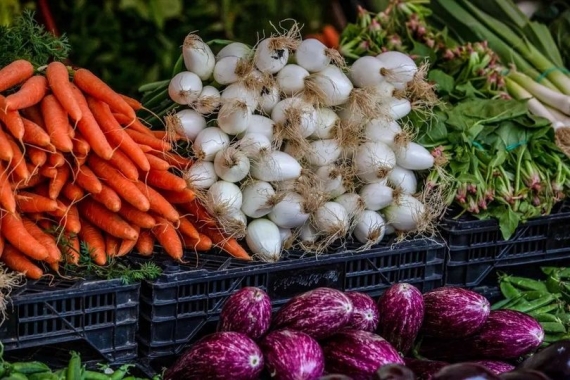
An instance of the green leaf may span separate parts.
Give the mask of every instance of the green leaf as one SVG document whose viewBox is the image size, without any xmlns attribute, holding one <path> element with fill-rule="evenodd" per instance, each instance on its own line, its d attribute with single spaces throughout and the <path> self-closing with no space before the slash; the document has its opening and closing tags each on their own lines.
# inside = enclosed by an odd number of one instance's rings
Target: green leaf
<svg viewBox="0 0 570 380">
<path fill-rule="evenodd" d="M 502 211 L 496 212 L 494 216 L 498 219 L 500 230 L 504 239 L 507 240 L 511 238 L 519 224 L 520 220 L 520 217 L 511 207 L 505 208 L 503 206 Z"/>
<path fill-rule="evenodd" d="M 428 80 L 436 83 L 436 88 L 438 92 L 442 95 L 450 94 L 453 90 L 455 85 L 455 81 L 452 76 L 447 74 L 441 70 L 435 69 L 429 72 L 428 76 Z"/>
</svg>

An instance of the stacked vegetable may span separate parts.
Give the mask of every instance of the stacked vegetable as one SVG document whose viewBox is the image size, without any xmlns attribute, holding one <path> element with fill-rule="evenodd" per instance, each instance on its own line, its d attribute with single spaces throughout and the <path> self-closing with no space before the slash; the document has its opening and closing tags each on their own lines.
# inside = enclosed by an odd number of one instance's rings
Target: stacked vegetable
<svg viewBox="0 0 570 380">
<path fill-rule="evenodd" d="M 190 151 L 196 161 L 187 172 L 188 185 L 230 236 L 245 237 L 250 250 L 262 260 L 277 261 L 282 249 L 297 243 L 306 250 L 320 252 L 333 243 L 345 239 L 352 233 L 357 241 L 365 246 L 377 244 L 388 231 L 420 233 L 429 231 L 432 220 L 442 212 L 441 202 L 423 192 L 415 173 L 433 168 L 435 159 L 427 150 L 413 141 L 407 127 L 397 122 L 412 110 L 428 112 L 437 99 L 423 78 L 423 73 L 408 55 L 393 51 L 363 58 L 346 68 L 337 50 L 328 48 L 316 39 L 300 39 L 295 26 L 289 31 L 263 39 L 253 49 L 239 42 L 228 43 L 215 56 L 210 47 L 194 34 L 187 35 L 182 50 L 183 65 L 168 83 L 162 82 L 146 86 L 143 104 L 165 119 L 167 128 L 175 139 L 179 135 L 191 142 Z"/>
<path fill-rule="evenodd" d="M 191 346 L 164 375 L 164 380 L 212 378 L 225 379 L 259 379 L 265 368 L 272 377 L 279 379 L 318 379 L 325 373 L 349 379 L 380 379 L 400 367 L 392 365 L 406 365 L 420 379 L 437 379 L 448 371 L 455 371 L 457 367 L 448 364 L 466 360 L 476 364 L 474 369 L 493 376 L 511 371 L 516 367 L 510 362 L 535 351 L 543 342 L 544 332 L 538 321 L 523 313 L 509 310 L 491 311 L 489 301 L 479 294 L 465 289 L 446 287 L 435 289 L 422 295 L 412 284 L 400 283 L 392 286 L 376 301 L 366 294 L 355 292 L 343 292 L 329 288 L 318 288 L 294 297 L 272 316 L 271 300 L 262 289 L 250 287 L 242 288 L 227 299 L 221 311 L 218 332 L 205 337 Z M 419 345 L 419 355 L 413 347 Z M 461 364 L 468 368 L 475 364 Z"/>
<path fill-rule="evenodd" d="M 182 260 L 184 246 L 196 250 L 208 250 L 216 243 L 238 258 L 251 259 L 235 240 L 224 235 L 203 208 L 195 202 L 195 194 L 188 188 L 180 173 L 191 165 L 191 161 L 171 152 L 171 145 L 162 139 L 164 132 L 153 132 L 138 120 L 134 112 L 142 107 L 138 102 L 117 93 L 86 69 L 72 70 L 57 60 L 37 70 L 28 60 L 16 60 L 0 70 L 0 136 L 0 261 L 31 279 L 39 279 L 44 274 L 45 266 L 57 272 L 61 263 L 76 265 L 80 260 L 80 252 L 88 253 L 95 264 L 105 265 L 110 257 L 123 256 L 135 248 L 140 254 L 152 255 L 156 240 L 173 259 Z"/>
</svg>

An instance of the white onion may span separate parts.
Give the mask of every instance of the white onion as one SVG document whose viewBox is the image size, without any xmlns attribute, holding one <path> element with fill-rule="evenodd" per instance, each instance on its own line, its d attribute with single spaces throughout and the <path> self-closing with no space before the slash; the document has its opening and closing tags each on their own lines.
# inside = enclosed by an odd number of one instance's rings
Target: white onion
<svg viewBox="0 0 570 380">
<path fill-rule="evenodd" d="M 221 49 L 216 56 L 216 59 L 219 60 L 226 57 L 230 57 L 247 58 L 251 53 L 251 48 L 247 45 L 243 43 L 239 42 L 232 42 Z"/>
<path fill-rule="evenodd" d="M 396 231 L 392 225 L 388 224 L 386 224 L 385 227 L 385 235 L 391 235 L 395 233 Z"/>
<path fill-rule="evenodd" d="M 276 123 L 283 125 L 287 125 L 287 123 L 292 123 L 297 121 L 290 120 L 290 113 L 296 114 L 300 116 L 300 123 L 294 127 L 299 127 L 299 133 L 305 138 L 311 135 L 315 131 L 317 123 L 317 111 L 312 105 L 301 99 L 296 97 L 286 98 L 275 105 L 271 113 L 271 119 Z"/>
<path fill-rule="evenodd" d="M 203 87 L 201 92 L 197 99 L 193 104 L 194 109 L 201 114 L 206 115 L 213 113 L 220 105 L 220 100 L 221 96 L 219 91 L 215 87 L 207 85 Z"/>
<path fill-rule="evenodd" d="M 408 194 L 415 194 L 417 190 L 417 181 L 415 173 L 411 170 L 403 168 L 397 165 L 393 169 L 388 176 L 388 183 L 394 187 L 400 189 L 403 193 Z"/>
<path fill-rule="evenodd" d="M 359 194 L 361 198 L 364 203 L 365 209 L 369 210 L 376 211 L 380 210 L 388 206 L 392 203 L 393 199 L 393 189 L 385 184 L 379 182 L 365 185 L 360 189 Z"/>
<path fill-rule="evenodd" d="M 350 216 L 356 215 L 364 210 L 364 204 L 359 194 L 355 193 L 345 193 L 335 198 L 335 202 L 341 204 L 347 211 Z"/>
<path fill-rule="evenodd" d="M 199 159 L 206 161 L 213 161 L 217 153 L 229 145 L 230 141 L 229 136 L 217 127 L 207 127 L 198 133 L 193 143 L 193 151 L 195 156 Z"/>
<path fill-rule="evenodd" d="M 310 149 L 307 150 L 305 157 L 310 165 L 321 166 L 327 165 L 331 164 L 339 158 L 342 152 L 339 142 L 335 139 L 328 139 L 324 140 L 316 140 L 310 143 Z"/>
<path fill-rule="evenodd" d="M 352 81 L 337 67 L 332 65 L 329 65 L 323 70 L 308 77 L 307 80 L 311 80 L 318 89 L 324 93 L 323 105 L 329 107 L 338 106 L 347 102 L 353 89 Z"/>
<path fill-rule="evenodd" d="M 273 41 L 273 37 L 260 41 L 256 48 L 256 52 L 254 58 L 254 62 L 257 69 L 263 73 L 269 73 L 274 74 L 281 70 L 286 65 L 289 58 L 289 50 L 285 48 L 274 50 L 270 47 L 270 43 Z"/>
<path fill-rule="evenodd" d="M 263 261 L 272 262 L 277 262 L 280 258 L 282 243 L 280 232 L 277 226 L 272 222 L 266 219 L 257 219 L 252 221 L 251 221 L 247 227 L 246 236 L 246 242 L 252 253 Z"/>
<path fill-rule="evenodd" d="M 367 87 L 376 86 L 382 83 L 385 79 L 381 72 L 385 65 L 382 61 L 372 56 L 365 56 L 357 59 L 351 66 L 349 76 L 353 84 L 357 87 Z"/>
<path fill-rule="evenodd" d="M 388 145 L 378 141 L 374 142 L 367 142 L 359 146 L 354 157 L 354 162 L 358 177 L 365 182 L 375 182 L 386 177 L 396 164 L 396 158 L 394 153 Z"/>
<path fill-rule="evenodd" d="M 236 82 L 242 78 L 236 73 L 238 65 L 242 63 L 242 59 L 237 57 L 228 56 L 221 59 L 216 62 L 213 73 L 213 77 L 216 82 L 222 85 L 228 85 Z"/>
<path fill-rule="evenodd" d="M 343 179 L 341 174 L 338 170 L 335 165 L 327 165 L 319 167 L 316 171 L 316 176 L 320 181 L 321 187 L 324 192 L 329 193 L 333 192 L 343 185 Z"/>
<path fill-rule="evenodd" d="M 364 114 L 360 112 L 353 112 L 349 106 L 341 106 L 337 113 L 341 121 L 348 123 L 350 125 L 356 125 L 361 126 L 365 124 L 367 120 Z"/>
<path fill-rule="evenodd" d="M 270 114 L 275 106 L 280 100 L 280 93 L 279 88 L 275 85 L 268 86 L 264 86 L 261 90 L 259 101 L 258 109 L 265 114 Z"/>
<path fill-rule="evenodd" d="M 413 231 L 418 228 L 418 223 L 421 221 L 422 217 L 425 213 L 425 206 L 418 200 L 412 196 L 404 193 L 399 199 L 398 204 L 395 203 L 391 205 L 384 210 L 388 223 L 393 226 L 396 230 L 406 232 Z"/>
<path fill-rule="evenodd" d="M 218 177 L 225 181 L 234 183 L 242 180 L 249 174 L 250 164 L 249 158 L 242 152 L 233 147 L 228 147 L 221 150 L 215 155 L 214 164 L 215 170 Z"/>
<path fill-rule="evenodd" d="M 388 120 L 383 118 L 377 118 L 371 120 L 365 124 L 364 129 L 364 133 L 367 140 L 372 141 L 379 141 L 384 143 L 388 145 L 392 145 L 397 134 L 401 133 L 402 129 L 398 123 L 392 120 Z"/>
<path fill-rule="evenodd" d="M 301 226 L 309 219 L 310 215 L 305 212 L 303 205 L 304 199 L 300 194 L 293 192 L 287 192 L 281 201 L 276 204 L 268 215 L 269 219 L 271 220 L 280 227 L 285 228 L 296 228 Z"/>
<path fill-rule="evenodd" d="M 233 213 L 240 211 L 242 204 L 242 194 L 240 188 L 233 183 L 221 180 L 219 180 L 211 186 L 207 191 L 206 197 L 209 205 L 214 208 L 219 206 L 223 207 L 225 211 L 225 215 L 230 215 Z"/>
<path fill-rule="evenodd" d="M 210 78 L 214 69 L 215 59 L 213 52 L 207 44 L 203 42 L 201 38 L 194 34 L 190 34 L 185 38 L 182 49 L 182 52 L 184 64 L 187 70 L 196 74 L 201 80 L 205 81 Z"/>
<path fill-rule="evenodd" d="M 260 154 L 261 151 L 266 151 L 271 149 L 271 141 L 264 134 L 258 133 L 246 133 L 239 141 L 237 145 L 240 150 L 245 153 L 246 157 L 255 157 Z"/>
<path fill-rule="evenodd" d="M 434 158 L 426 148 L 414 142 L 409 142 L 404 146 L 395 146 L 394 151 L 397 164 L 405 169 L 414 170 L 424 170 L 433 167 L 434 163 Z"/>
<path fill-rule="evenodd" d="M 281 239 L 284 245 L 290 242 L 291 237 L 292 239 L 293 234 L 291 229 L 287 228 L 278 227 L 279 229 Z"/>
<path fill-rule="evenodd" d="M 192 141 L 193 141 L 200 132 L 205 129 L 207 125 L 206 120 L 202 114 L 190 109 L 183 109 L 175 114 L 174 116 L 180 122 L 177 125 L 177 132 Z"/>
<path fill-rule="evenodd" d="M 375 86 L 372 86 L 373 92 L 377 95 L 379 99 L 385 99 L 392 98 L 396 89 L 395 85 L 385 81 Z"/>
<path fill-rule="evenodd" d="M 255 133 L 262 134 L 267 137 L 270 141 L 273 140 L 273 135 L 274 121 L 268 117 L 254 114 L 250 119 L 250 124 L 244 133 L 237 136 L 242 137 L 247 133 Z"/>
<path fill-rule="evenodd" d="M 209 161 L 197 161 L 187 170 L 184 176 L 190 188 L 203 189 L 207 189 L 211 186 L 218 181 L 218 177 L 215 171 L 214 164 Z"/>
<path fill-rule="evenodd" d="M 338 234 L 342 237 L 348 231 L 350 220 L 347 210 L 340 204 L 336 202 L 327 202 L 319 207 L 315 213 L 314 218 L 315 227 L 320 231 L 322 231 L 326 234 Z"/>
<path fill-rule="evenodd" d="M 230 135 L 236 135 L 245 131 L 251 123 L 251 115 L 252 117 L 251 109 L 243 103 L 237 102 L 235 103 L 224 103 L 220 109 L 217 119 L 217 125 L 222 131 Z"/>
<path fill-rule="evenodd" d="M 221 96 L 221 100 L 222 104 L 235 103 L 236 101 L 240 102 L 245 103 L 251 112 L 252 112 L 257 108 L 259 100 L 259 96 L 256 91 L 247 87 L 241 82 L 237 83 L 233 83 L 228 86 L 222 91 Z"/>
<path fill-rule="evenodd" d="M 326 54 L 327 48 L 323 43 L 316 39 L 312 38 L 307 38 L 300 43 L 296 51 L 295 58 L 298 65 L 310 72 L 318 72 L 323 70 L 330 64 L 331 60 Z"/>
<path fill-rule="evenodd" d="M 269 183 L 262 181 L 253 181 L 242 188 L 242 197 L 243 199 L 241 209 L 242 212 L 249 217 L 254 218 L 260 218 L 270 213 L 273 207 L 270 203 L 271 199 L 275 196 L 275 191 Z"/>
<path fill-rule="evenodd" d="M 340 119 L 336 112 L 329 108 L 324 107 L 317 109 L 317 119 L 315 131 L 308 137 L 314 138 L 325 139 L 329 139 L 334 137 L 335 127 L 337 127 Z"/>
<path fill-rule="evenodd" d="M 412 108 L 409 100 L 404 98 L 400 99 L 392 98 L 390 101 L 390 116 L 395 120 L 401 119 L 406 116 L 410 113 Z"/>
<path fill-rule="evenodd" d="M 418 70 L 417 66 L 413 59 L 409 55 L 396 51 L 389 51 L 378 54 L 375 58 L 382 62 L 384 66 L 389 72 L 387 79 L 389 82 L 398 83 L 407 83 L 413 80 L 414 76 Z"/>
<path fill-rule="evenodd" d="M 309 246 L 313 244 L 318 240 L 319 234 L 317 230 L 309 223 L 305 223 L 299 230 L 299 238 L 300 242 L 304 244 Z"/>
<path fill-rule="evenodd" d="M 168 90 L 169 97 L 175 102 L 182 105 L 186 105 L 190 104 L 196 100 L 201 92 L 203 87 L 201 79 L 195 73 L 188 71 L 182 71 L 174 76 L 169 83 Z"/>
<path fill-rule="evenodd" d="M 271 152 L 262 154 L 262 155 L 252 162 L 250 173 L 253 178 L 269 182 L 289 180 L 298 178 L 301 174 L 301 166 L 298 161 L 286 153 L 279 151 L 271 151 Z"/>
<path fill-rule="evenodd" d="M 309 76 L 309 72 L 300 66 L 295 64 L 288 64 L 280 70 L 276 77 L 276 81 L 279 87 L 283 93 L 287 96 L 292 96 L 302 92 L 304 88 L 304 81 L 307 76 Z"/>
<path fill-rule="evenodd" d="M 365 210 L 356 217 L 356 224 L 353 233 L 355 238 L 361 243 L 374 245 L 379 243 L 383 238 L 385 234 L 385 222 L 381 215 L 374 211 Z"/>
</svg>

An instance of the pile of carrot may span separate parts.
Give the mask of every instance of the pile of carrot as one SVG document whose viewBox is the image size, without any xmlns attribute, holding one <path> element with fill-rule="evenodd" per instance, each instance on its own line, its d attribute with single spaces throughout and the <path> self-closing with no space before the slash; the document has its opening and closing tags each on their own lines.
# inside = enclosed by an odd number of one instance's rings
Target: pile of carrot
<svg viewBox="0 0 570 380">
<path fill-rule="evenodd" d="M 81 68 L 74 70 L 59 62 L 53 62 L 38 71 L 27 60 L 17 60 L 0 70 L 0 122 L 0 260 L 13 270 L 24 273 L 28 278 L 39 279 L 48 268 L 57 272 L 61 262 L 78 264 L 81 240 L 88 248 L 91 259 L 96 264 L 105 265 L 110 257 L 124 255 L 132 251 L 145 255 L 152 255 L 156 241 L 173 259 L 182 260 L 185 248 L 205 252 L 216 245 L 235 257 L 247 260 L 252 259 L 235 239 L 224 235 L 187 186 L 182 174 L 192 161 L 173 152 L 164 132 L 151 130 L 137 118 L 136 112 L 142 108 L 139 102 L 116 92 L 93 73 Z"/>
</svg>

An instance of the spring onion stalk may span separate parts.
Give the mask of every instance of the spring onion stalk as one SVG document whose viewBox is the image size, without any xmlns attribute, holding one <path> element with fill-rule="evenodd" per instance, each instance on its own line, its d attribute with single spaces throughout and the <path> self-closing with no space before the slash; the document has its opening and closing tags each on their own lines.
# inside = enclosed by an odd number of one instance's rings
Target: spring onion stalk
<svg viewBox="0 0 570 380">
<path fill-rule="evenodd" d="M 521 86 L 525 88 L 529 93 L 541 102 L 556 109 L 557 109 L 565 114 L 570 115 L 570 96 L 568 96 L 552 90 L 536 82 L 522 73 L 512 72 L 509 76 Z"/>
<path fill-rule="evenodd" d="M 532 113 L 538 116 L 544 117 L 553 123 L 554 127 L 558 121 L 556 117 L 538 100 L 529 92 L 522 86 L 513 80 L 506 78 L 506 85 L 509 92 L 514 98 L 521 100 L 527 100 L 527 104 Z"/>
</svg>

